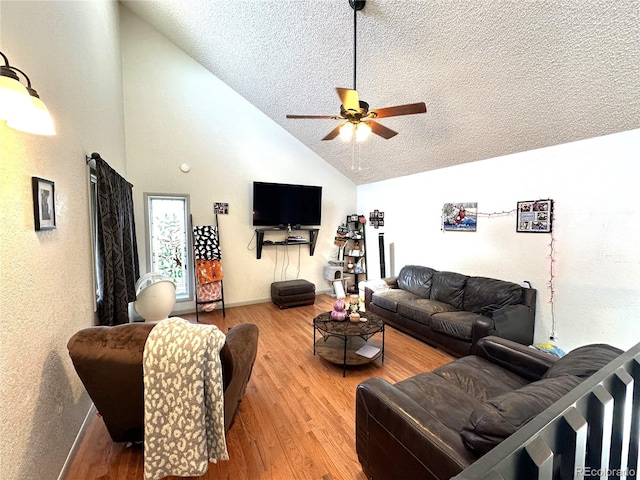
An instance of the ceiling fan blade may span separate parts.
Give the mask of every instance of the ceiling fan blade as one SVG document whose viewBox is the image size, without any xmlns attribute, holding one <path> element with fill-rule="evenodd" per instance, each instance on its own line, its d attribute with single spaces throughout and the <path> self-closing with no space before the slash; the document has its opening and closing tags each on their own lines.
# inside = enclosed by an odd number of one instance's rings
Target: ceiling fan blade
<svg viewBox="0 0 640 480">
<path fill-rule="evenodd" d="M 331 140 L 335 138 L 339 135 L 340 131 L 340 129 L 344 123 L 342 123 L 336 127 L 323 138 L 322 137 L 323 142 L 325 140 Z"/>
<path fill-rule="evenodd" d="M 398 133 L 374 121 L 370 121 L 366 122 L 371 128 L 372 132 L 386 139 L 389 139 L 393 137 L 398 134 Z"/>
<path fill-rule="evenodd" d="M 352 110 L 357 112 L 360 111 L 360 105 L 359 98 L 358 94 L 356 90 L 347 89 L 343 88 L 336 88 L 336 89 L 341 101 L 341 103 L 345 110 Z"/>
<path fill-rule="evenodd" d="M 419 103 L 407 104 L 403 105 L 374 109 L 371 112 L 376 116 L 373 118 L 383 118 L 388 117 L 405 115 L 422 113 L 426 113 L 427 110 L 424 101 Z"/>
<path fill-rule="evenodd" d="M 286 115 L 286 118 L 293 119 L 333 119 L 340 118 L 332 115 Z"/>
</svg>

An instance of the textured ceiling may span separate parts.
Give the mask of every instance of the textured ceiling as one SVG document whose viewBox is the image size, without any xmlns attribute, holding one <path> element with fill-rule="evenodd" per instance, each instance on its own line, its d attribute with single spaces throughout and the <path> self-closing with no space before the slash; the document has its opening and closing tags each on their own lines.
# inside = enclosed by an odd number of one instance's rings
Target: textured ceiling
<svg viewBox="0 0 640 480">
<path fill-rule="evenodd" d="M 334 87 L 353 87 L 353 11 L 346 0 L 162 0 L 121 2 L 358 185 L 361 184 L 562 143 L 638 128 L 640 124 L 640 0 L 368 0 L 357 18 L 357 91 L 372 108 L 425 101 L 428 113 L 378 120 L 400 134 L 387 141 L 374 135 L 356 149 L 340 140 L 320 141 L 338 122 L 334 120 L 286 120 L 285 114 L 338 115 L 340 104 Z"/>
</svg>

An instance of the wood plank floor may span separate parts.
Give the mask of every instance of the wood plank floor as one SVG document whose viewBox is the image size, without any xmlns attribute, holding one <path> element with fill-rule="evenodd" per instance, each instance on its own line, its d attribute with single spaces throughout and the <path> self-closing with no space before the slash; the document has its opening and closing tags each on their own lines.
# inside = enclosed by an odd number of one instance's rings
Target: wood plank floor
<svg viewBox="0 0 640 480">
<path fill-rule="evenodd" d="M 251 379 L 234 424 L 226 436 L 230 460 L 209 465 L 208 473 L 198 478 L 202 480 L 227 479 L 240 480 L 273 479 L 365 480 L 355 450 L 355 388 L 363 380 L 376 376 L 395 382 L 423 371 L 427 371 L 450 361 L 451 357 L 390 327 L 386 329 L 384 364 L 379 359 L 368 365 L 349 368 L 344 379 L 341 368 L 313 355 L 313 334 L 312 319 L 319 314 L 331 309 L 333 298 L 327 295 L 318 295 L 315 305 L 282 310 L 270 303 L 228 308 L 224 319 L 219 311 L 200 315 L 200 323 L 214 323 L 223 331 L 236 324 L 247 322 L 258 324 L 260 332 L 258 352 Z M 66 480 L 143 480 L 143 449 L 112 442 L 100 417 L 96 414 L 91 420 L 86 433 L 67 473 Z M 182 317 L 195 320 L 195 314 Z"/>
</svg>

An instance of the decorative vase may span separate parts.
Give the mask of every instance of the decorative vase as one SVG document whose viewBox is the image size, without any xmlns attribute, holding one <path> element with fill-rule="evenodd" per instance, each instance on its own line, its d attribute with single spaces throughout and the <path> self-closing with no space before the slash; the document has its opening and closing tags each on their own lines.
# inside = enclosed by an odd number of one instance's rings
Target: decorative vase
<svg viewBox="0 0 640 480">
<path fill-rule="evenodd" d="M 344 321 L 346 318 L 347 312 L 345 311 L 338 311 L 334 310 L 331 312 L 331 316 L 332 320 L 340 321 Z"/>
<path fill-rule="evenodd" d="M 338 321 L 344 321 L 347 315 L 345 302 L 341 299 L 337 299 L 334 303 L 332 312 L 331 313 L 331 319 Z"/>
</svg>

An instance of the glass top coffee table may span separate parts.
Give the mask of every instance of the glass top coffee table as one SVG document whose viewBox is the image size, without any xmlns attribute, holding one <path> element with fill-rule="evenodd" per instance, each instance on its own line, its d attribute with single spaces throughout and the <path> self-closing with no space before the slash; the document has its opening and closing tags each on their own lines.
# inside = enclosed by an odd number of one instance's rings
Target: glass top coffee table
<svg viewBox="0 0 640 480">
<path fill-rule="evenodd" d="M 331 319 L 331 312 L 325 312 L 314 318 L 314 353 L 334 364 L 343 365 L 343 377 L 346 376 L 346 366 L 369 364 L 379 358 L 384 362 L 384 340 L 385 324 L 381 318 L 370 312 L 359 312 L 362 320 L 358 322 L 351 322 L 348 317 L 343 321 L 336 321 Z M 371 337 L 381 332 L 382 340 L 381 344 Z M 321 337 L 316 340 L 317 333 L 321 333 Z"/>
</svg>

